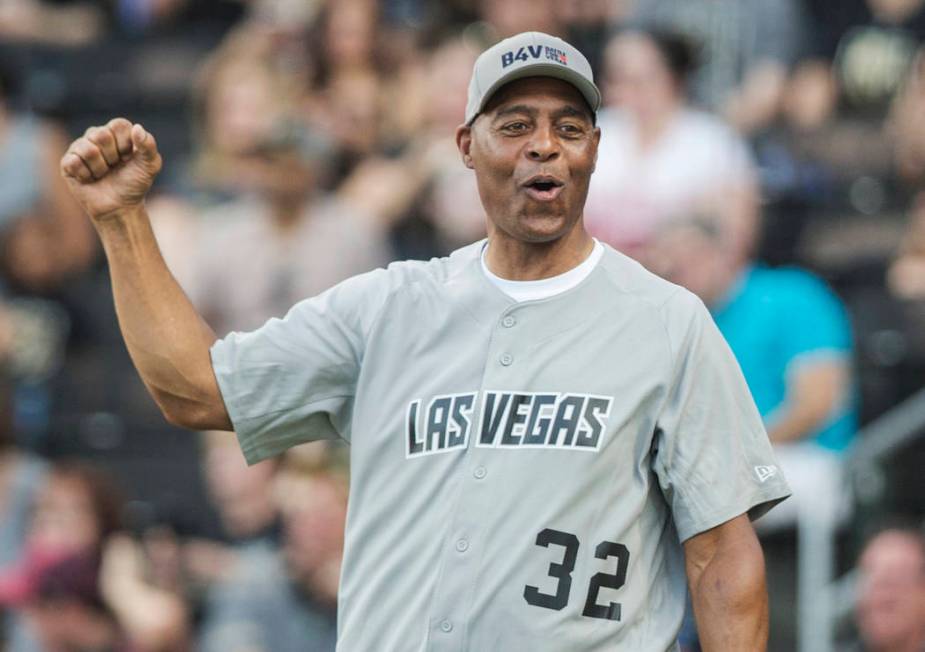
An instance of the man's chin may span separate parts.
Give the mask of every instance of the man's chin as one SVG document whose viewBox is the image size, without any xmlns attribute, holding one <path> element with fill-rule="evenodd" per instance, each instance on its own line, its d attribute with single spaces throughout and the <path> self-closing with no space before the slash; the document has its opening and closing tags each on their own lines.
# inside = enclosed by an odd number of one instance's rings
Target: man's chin
<svg viewBox="0 0 925 652">
<path fill-rule="evenodd" d="M 537 243 L 543 243 L 557 240 L 567 234 L 573 225 L 564 215 L 534 215 L 522 217 L 518 222 L 517 227 L 521 239 L 526 242 Z"/>
</svg>

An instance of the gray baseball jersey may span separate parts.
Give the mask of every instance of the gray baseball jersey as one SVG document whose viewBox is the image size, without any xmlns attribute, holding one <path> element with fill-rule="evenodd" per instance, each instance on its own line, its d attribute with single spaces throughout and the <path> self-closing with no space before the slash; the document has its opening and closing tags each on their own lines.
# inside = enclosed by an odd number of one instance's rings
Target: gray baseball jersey
<svg viewBox="0 0 925 652">
<path fill-rule="evenodd" d="M 641 652 L 673 650 L 684 608 L 685 576 L 681 541 L 741 514 L 759 515 L 789 493 L 736 362 L 700 301 L 609 248 L 589 276 L 576 287 L 548 299 L 517 303 L 491 284 L 480 267 L 481 242 L 431 262 L 403 262 L 354 278 L 295 306 L 283 320 L 271 320 L 255 333 L 230 335 L 212 348 L 213 366 L 246 458 L 253 463 L 309 440 L 340 437 L 351 443 L 351 491 L 340 593 L 338 649 L 346 652 L 491 651 L 568 652 L 622 649 Z"/>
</svg>

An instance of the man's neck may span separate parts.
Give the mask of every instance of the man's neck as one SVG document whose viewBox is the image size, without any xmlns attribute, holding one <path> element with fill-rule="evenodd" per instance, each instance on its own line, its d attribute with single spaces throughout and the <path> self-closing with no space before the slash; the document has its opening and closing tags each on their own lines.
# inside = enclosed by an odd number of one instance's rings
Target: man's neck
<svg viewBox="0 0 925 652">
<path fill-rule="evenodd" d="M 497 276 L 504 279 L 518 281 L 531 281 L 553 277 L 566 272 L 582 263 L 590 254 L 595 243 L 579 222 L 567 235 L 556 240 L 542 243 L 533 243 L 520 241 L 496 230 L 489 235 L 489 244 L 485 260 L 488 269 Z"/>
</svg>

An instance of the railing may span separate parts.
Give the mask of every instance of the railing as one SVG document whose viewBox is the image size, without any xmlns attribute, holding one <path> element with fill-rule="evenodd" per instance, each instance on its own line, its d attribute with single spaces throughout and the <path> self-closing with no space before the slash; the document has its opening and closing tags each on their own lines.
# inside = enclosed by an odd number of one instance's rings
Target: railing
<svg viewBox="0 0 925 652">
<path fill-rule="evenodd" d="M 881 499 L 886 485 L 882 465 L 886 459 L 925 435 L 925 387 L 870 423 L 858 433 L 855 445 L 845 463 L 845 476 L 847 485 L 852 487 L 859 503 L 863 505 L 869 505 Z M 817 637 L 801 637 L 800 652 L 829 652 L 833 647 L 832 640 L 836 623 L 849 616 L 854 607 L 856 597 L 857 573 L 853 570 L 829 583 L 824 596 L 818 596 L 818 604 L 828 605 L 827 617 L 818 621 L 826 623 L 823 641 Z M 807 625 L 801 623 L 801 629 L 807 629 Z M 814 638 L 814 643 L 808 642 Z"/>
<path fill-rule="evenodd" d="M 855 485 L 855 490 L 860 492 L 859 497 L 871 495 L 867 486 L 855 484 L 857 480 L 863 480 L 866 473 L 886 457 L 909 444 L 925 432 L 925 387 L 869 424 L 858 433 L 857 443 L 846 461 L 846 475 Z"/>
</svg>

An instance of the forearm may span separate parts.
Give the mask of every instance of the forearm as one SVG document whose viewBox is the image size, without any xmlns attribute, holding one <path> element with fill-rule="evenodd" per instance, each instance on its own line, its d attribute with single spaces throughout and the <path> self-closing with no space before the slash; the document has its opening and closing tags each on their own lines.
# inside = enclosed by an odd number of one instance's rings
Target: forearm
<svg viewBox="0 0 925 652">
<path fill-rule="evenodd" d="M 705 652 L 759 652 L 766 649 L 768 634 L 768 607 L 763 556 L 758 541 L 740 542 L 733 546 L 719 547 L 714 555 L 699 572 L 690 577 L 691 596 L 701 645 Z"/>
<path fill-rule="evenodd" d="M 188 630 L 189 614 L 183 601 L 178 595 L 150 585 L 143 579 L 145 560 L 139 545 L 122 535 L 117 535 L 107 544 L 99 579 L 101 594 L 134 648 L 144 652 L 158 652 L 162 650 L 180 650 L 186 647 Z"/>
<path fill-rule="evenodd" d="M 230 429 L 231 425 L 225 412 L 211 366 L 209 350 L 217 337 L 197 312 L 166 266 L 151 228 L 147 214 L 142 206 L 126 211 L 122 211 L 94 221 L 109 263 L 116 310 L 120 327 L 130 355 L 142 379 L 168 420 L 181 425 L 197 428 Z"/>
<path fill-rule="evenodd" d="M 759 130 L 771 122 L 779 111 L 780 101 L 787 78 L 787 71 L 781 64 L 771 61 L 765 61 L 750 70 L 738 91 L 731 97 L 726 106 L 726 117 L 740 132 L 748 134 Z"/>
<path fill-rule="evenodd" d="M 142 652 L 183 649 L 187 640 L 187 612 L 180 598 L 161 590 L 145 586 L 138 585 L 119 588 L 116 598 L 109 603 L 121 625 L 134 645 Z"/>
<path fill-rule="evenodd" d="M 850 383 L 850 374 L 848 362 L 839 357 L 828 360 L 821 360 L 810 363 L 805 363 L 788 375 L 786 396 L 782 404 L 767 419 L 767 427 L 770 440 L 775 443 L 785 443 L 798 441 L 809 437 L 821 430 L 845 399 Z"/>
<path fill-rule="evenodd" d="M 804 439 L 821 425 L 821 419 L 811 411 L 791 409 L 791 407 L 787 406 L 775 414 L 773 421 L 767 427 L 769 439 L 774 443 L 791 443 Z"/>
</svg>

